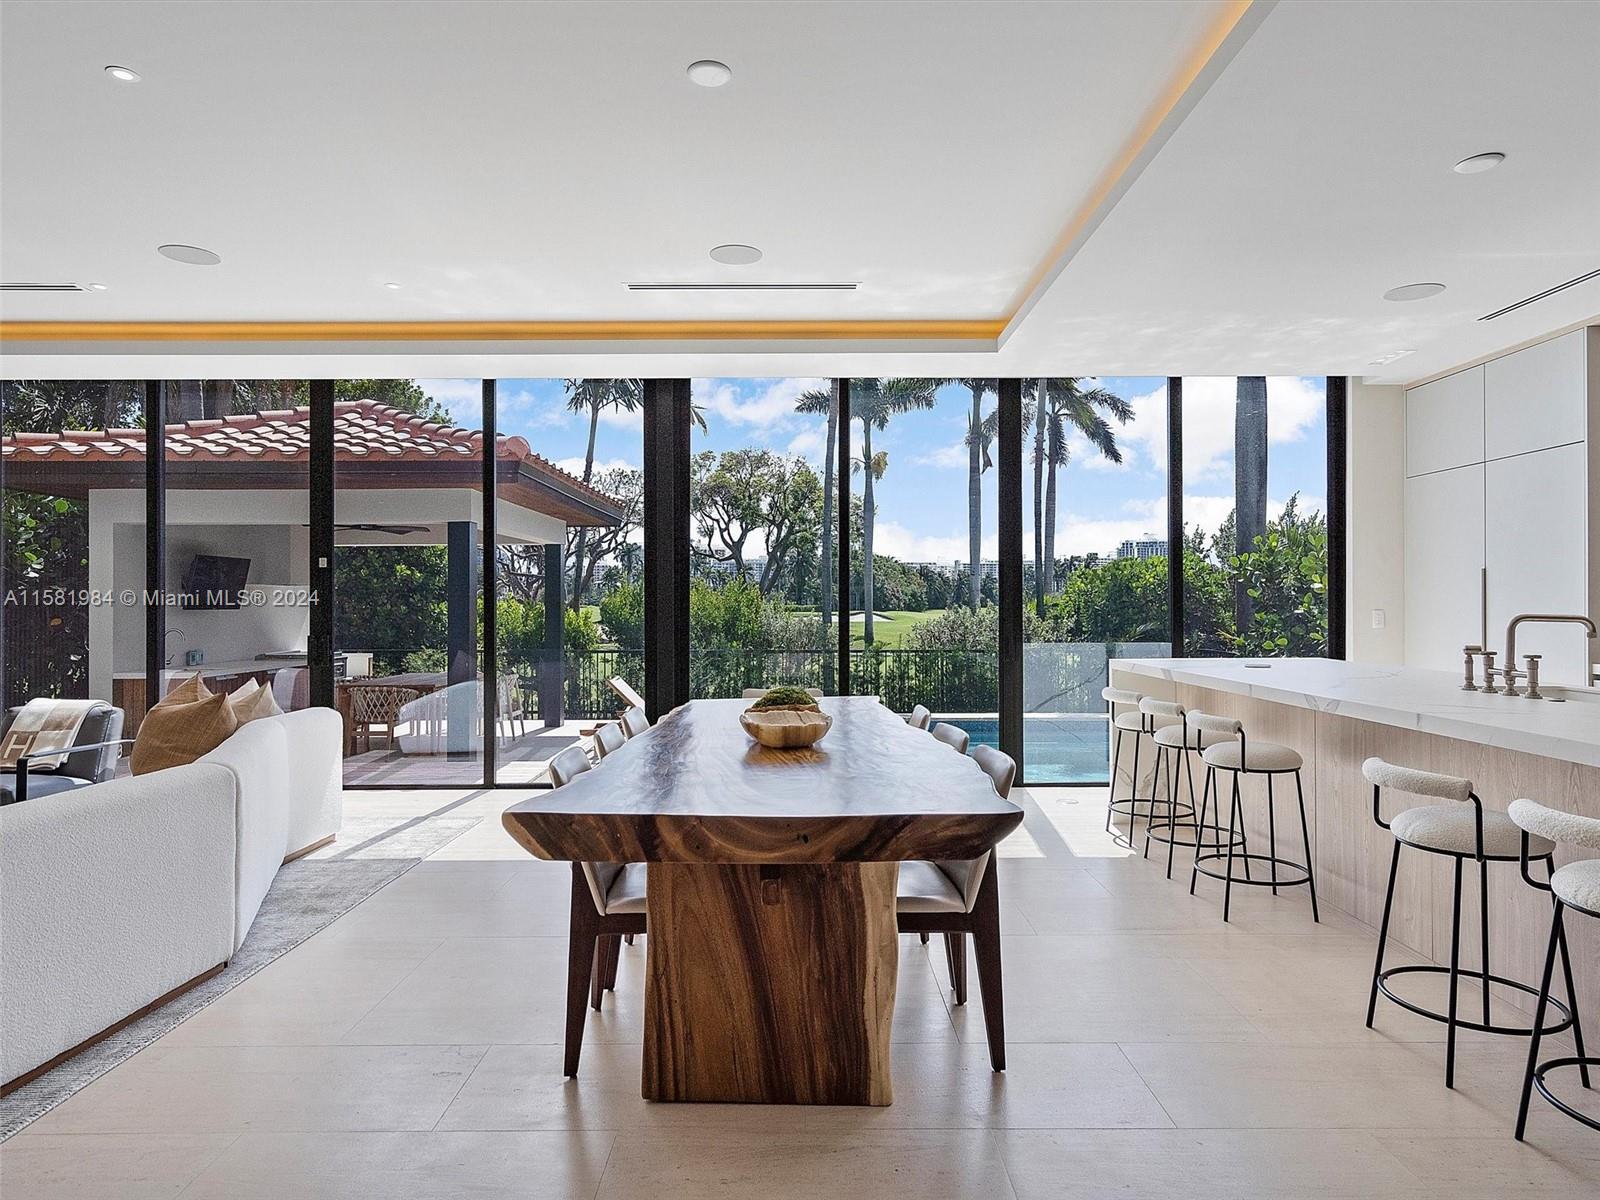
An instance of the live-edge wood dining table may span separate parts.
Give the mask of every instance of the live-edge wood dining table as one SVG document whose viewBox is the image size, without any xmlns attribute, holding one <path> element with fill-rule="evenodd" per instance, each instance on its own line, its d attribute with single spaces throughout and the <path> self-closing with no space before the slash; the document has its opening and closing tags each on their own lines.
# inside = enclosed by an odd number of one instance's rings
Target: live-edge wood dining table
<svg viewBox="0 0 1600 1200">
<path fill-rule="evenodd" d="M 840 697 L 819 701 L 834 723 L 826 738 L 810 749 L 772 750 L 751 741 L 738 721 L 744 700 L 691 700 L 563 787 L 522 800 L 504 811 L 504 828 L 533 855 L 552 860 L 648 863 L 646 993 L 641 1094 L 651 1100 L 884 1105 L 891 1103 L 890 1050 L 898 952 L 895 897 L 899 861 L 976 859 L 1022 822 L 1022 809 L 1001 797 L 975 762 L 907 724 L 873 697 Z"/>
</svg>

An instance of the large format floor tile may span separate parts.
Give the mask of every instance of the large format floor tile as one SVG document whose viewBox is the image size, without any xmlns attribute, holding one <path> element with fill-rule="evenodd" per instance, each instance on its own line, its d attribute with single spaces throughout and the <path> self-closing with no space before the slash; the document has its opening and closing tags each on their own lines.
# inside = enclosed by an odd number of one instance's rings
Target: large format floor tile
<svg viewBox="0 0 1600 1200">
<path fill-rule="evenodd" d="M 942 945 L 902 936 L 892 1052 L 895 1103 L 880 1109 L 646 1103 L 639 1097 L 647 936 L 623 951 L 616 990 L 588 1017 L 579 1078 L 561 1077 L 570 867 L 532 860 L 503 833 L 498 814 L 516 795 L 464 791 L 450 813 L 482 816 L 478 826 L 0 1147 L 2 1200 L 292 1197 L 296 1200 L 473 1197 L 605 1198 L 906 1196 L 944 1198 L 1391 1198 L 1395 1200 L 1563 1200 L 1600 1195 L 1600 1140 L 1536 1100 L 1526 1145 L 1510 1138 L 1526 1044 L 1462 1033 L 1455 1092 L 1443 1088 L 1444 1028 L 1381 1002 L 1375 1030 L 1362 1025 L 1376 934 L 1329 906 L 1313 925 L 1306 893 L 1239 889 L 1229 924 L 1221 921 L 1221 885 L 1205 880 L 1191 897 L 1182 853 L 1170 882 L 1159 849 L 1104 830 L 1103 790 L 1021 791 L 1027 821 L 999 850 L 1009 1070 L 991 1072 L 975 961 L 969 965 L 969 1004 L 954 1005 Z M 439 809 L 440 796 L 387 792 L 346 798 L 403 821 Z M 1418 995 L 1438 996 L 1438 980 L 1414 980 Z M 1389 962 L 1414 961 L 1396 946 Z"/>
</svg>

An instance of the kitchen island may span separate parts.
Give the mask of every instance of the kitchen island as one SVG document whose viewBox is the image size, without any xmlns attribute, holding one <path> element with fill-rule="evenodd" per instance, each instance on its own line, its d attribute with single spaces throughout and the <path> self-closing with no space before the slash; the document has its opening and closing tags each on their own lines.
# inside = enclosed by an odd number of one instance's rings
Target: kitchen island
<svg viewBox="0 0 1600 1200">
<path fill-rule="evenodd" d="M 1463 691 L 1460 674 L 1322 659 L 1125 659 L 1112 662 L 1112 685 L 1243 721 L 1248 735 L 1292 746 L 1305 758 L 1304 781 L 1319 899 L 1376 928 L 1381 918 L 1393 838 L 1373 822 L 1372 795 L 1359 767 L 1369 757 L 1471 779 L 1485 807 L 1504 811 L 1517 797 L 1600 818 L 1600 692 L 1589 689 L 1548 688 L 1569 698 L 1562 703 Z M 1549 897 L 1523 884 L 1514 865 L 1490 866 L 1490 929 L 1495 973 L 1537 982 L 1549 923 Z M 1449 961 L 1452 864 L 1439 856 L 1414 855 L 1402 864 L 1390 936 L 1434 962 Z M 1573 922 L 1568 929 L 1579 979 L 1600 976 L 1600 933 L 1593 922 Z M 1256 778 L 1243 781 L 1248 832 L 1252 840 L 1268 838 L 1265 789 Z M 1384 819 L 1404 808 L 1437 801 L 1385 792 Z M 1477 945 L 1477 905 L 1463 905 L 1462 945 Z M 1118 795 L 1125 794 L 1131 757 L 1126 747 L 1119 766 Z M 1563 846 L 1557 851 L 1557 865 L 1592 854 Z M 1148 787 L 1148 753 L 1141 765 L 1141 789 Z M 1195 760 L 1197 792 L 1204 774 Z"/>
</svg>

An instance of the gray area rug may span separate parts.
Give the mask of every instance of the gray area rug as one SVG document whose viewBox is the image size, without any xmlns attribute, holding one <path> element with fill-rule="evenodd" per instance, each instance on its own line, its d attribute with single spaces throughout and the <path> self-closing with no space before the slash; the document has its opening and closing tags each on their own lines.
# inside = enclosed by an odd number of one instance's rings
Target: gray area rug
<svg viewBox="0 0 1600 1200">
<path fill-rule="evenodd" d="M 221 973 L 0 1100 L 0 1142 L 11 1136 L 226 993 L 478 823 L 480 817 L 454 815 L 465 799 L 445 804 L 433 812 L 408 819 L 347 816 L 336 843 L 280 869 L 242 946 Z"/>
</svg>

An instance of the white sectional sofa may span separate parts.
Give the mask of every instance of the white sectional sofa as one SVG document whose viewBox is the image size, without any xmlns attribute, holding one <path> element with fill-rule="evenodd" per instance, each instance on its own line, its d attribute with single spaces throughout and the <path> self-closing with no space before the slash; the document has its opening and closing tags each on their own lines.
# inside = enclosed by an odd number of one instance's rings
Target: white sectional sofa
<svg viewBox="0 0 1600 1200">
<path fill-rule="evenodd" d="M 342 818 L 340 791 L 342 721 L 331 709 L 308 709 L 251 722 L 194 764 L 111 781 L 0 808 L 0 1080 L 12 1083 L 221 967 L 241 945 L 282 862 L 336 834 Z"/>
</svg>

